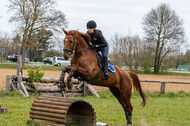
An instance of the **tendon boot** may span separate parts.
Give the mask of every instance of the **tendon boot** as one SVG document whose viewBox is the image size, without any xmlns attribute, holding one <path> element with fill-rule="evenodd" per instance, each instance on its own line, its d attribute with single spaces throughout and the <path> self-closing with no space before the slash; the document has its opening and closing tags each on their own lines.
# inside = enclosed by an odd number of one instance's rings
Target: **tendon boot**
<svg viewBox="0 0 190 126">
<path fill-rule="evenodd" d="M 64 79 L 61 77 L 60 76 L 59 85 L 62 90 L 65 89 L 66 85 L 65 86 Z"/>
<path fill-rule="evenodd" d="M 71 81 L 71 78 L 69 76 L 67 79 L 67 87 L 70 91 L 71 89 L 72 91 L 73 85 Z"/>
<path fill-rule="evenodd" d="M 104 61 L 104 73 L 103 78 L 104 80 L 108 80 L 108 79 L 110 75 L 108 73 L 108 58 L 105 58 Z"/>
</svg>

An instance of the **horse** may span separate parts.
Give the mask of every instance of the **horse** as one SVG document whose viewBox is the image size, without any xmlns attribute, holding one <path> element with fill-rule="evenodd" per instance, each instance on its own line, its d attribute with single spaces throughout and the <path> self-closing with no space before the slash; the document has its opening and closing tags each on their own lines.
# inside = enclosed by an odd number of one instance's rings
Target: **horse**
<svg viewBox="0 0 190 126">
<path fill-rule="evenodd" d="M 90 37 L 88 33 L 84 33 L 77 31 L 79 30 L 74 30 L 66 31 L 64 28 L 63 31 L 66 35 L 64 41 L 64 51 L 63 55 L 66 60 L 68 60 L 71 56 L 71 68 L 67 68 L 67 67 L 63 68 L 60 79 L 60 83 L 64 83 L 64 80 L 65 72 L 69 73 L 69 75 L 67 79 L 67 83 L 68 85 L 71 81 L 71 77 L 77 78 L 79 77 L 83 80 L 88 82 L 89 81 L 93 83 L 93 85 L 100 86 L 104 86 L 109 88 L 109 89 L 112 93 L 117 99 L 123 108 L 124 109 L 127 123 L 127 125 L 132 125 L 132 112 L 133 108 L 130 100 L 132 93 L 132 86 L 138 91 L 142 99 L 142 101 L 141 105 L 144 107 L 146 103 L 148 97 L 146 95 L 143 91 L 138 77 L 137 74 L 131 71 L 126 71 L 116 66 L 114 66 L 116 70 L 115 74 L 109 71 L 110 76 L 107 81 L 103 79 L 103 75 L 100 71 L 100 67 L 98 64 L 97 56 L 96 52 L 92 49 L 90 47 Z M 98 79 L 97 76 L 98 72 L 99 74 Z"/>
</svg>

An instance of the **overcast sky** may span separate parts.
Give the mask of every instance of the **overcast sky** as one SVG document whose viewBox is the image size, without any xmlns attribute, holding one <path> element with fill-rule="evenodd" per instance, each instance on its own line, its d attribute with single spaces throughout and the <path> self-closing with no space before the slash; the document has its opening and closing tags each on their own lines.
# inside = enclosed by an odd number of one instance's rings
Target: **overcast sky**
<svg viewBox="0 0 190 126">
<path fill-rule="evenodd" d="M 175 10 L 178 16 L 183 19 L 186 34 L 186 38 L 190 39 L 190 1 L 186 0 L 129 0 L 75 0 L 57 0 L 57 9 L 61 10 L 66 16 L 66 18 L 69 24 L 67 30 L 72 30 L 77 29 L 82 32 L 86 32 L 86 25 L 87 21 L 92 20 L 96 21 L 98 26 L 97 28 L 101 30 L 108 41 L 116 32 L 123 35 L 136 35 L 143 36 L 142 23 L 143 18 L 147 13 L 151 11 L 152 8 L 157 8 L 159 4 L 164 3 L 168 4 L 172 10 Z M 8 23 L 10 16 L 7 11 L 8 10 L 6 6 L 8 0 L 0 0 L 0 32 L 5 32 L 9 33 L 13 30 L 14 26 Z M 188 41 L 190 44 L 189 40 Z"/>
</svg>

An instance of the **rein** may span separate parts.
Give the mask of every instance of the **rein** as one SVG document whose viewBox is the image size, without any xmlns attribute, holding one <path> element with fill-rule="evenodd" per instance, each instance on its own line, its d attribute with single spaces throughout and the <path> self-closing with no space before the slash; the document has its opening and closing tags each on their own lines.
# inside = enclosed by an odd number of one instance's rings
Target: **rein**
<svg viewBox="0 0 190 126">
<path fill-rule="evenodd" d="M 84 48 L 77 51 L 75 51 L 75 53 L 80 52 L 91 48 L 86 47 L 88 48 Z"/>
</svg>

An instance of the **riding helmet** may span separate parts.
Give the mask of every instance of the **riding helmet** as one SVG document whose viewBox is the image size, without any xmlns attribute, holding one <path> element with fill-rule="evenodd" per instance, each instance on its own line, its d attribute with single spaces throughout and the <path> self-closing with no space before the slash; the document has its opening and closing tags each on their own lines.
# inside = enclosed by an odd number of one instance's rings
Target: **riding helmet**
<svg viewBox="0 0 190 126">
<path fill-rule="evenodd" d="M 89 22 L 88 20 L 86 27 L 87 25 L 87 29 L 90 28 L 96 28 L 97 26 L 95 21 L 91 20 Z"/>
</svg>

